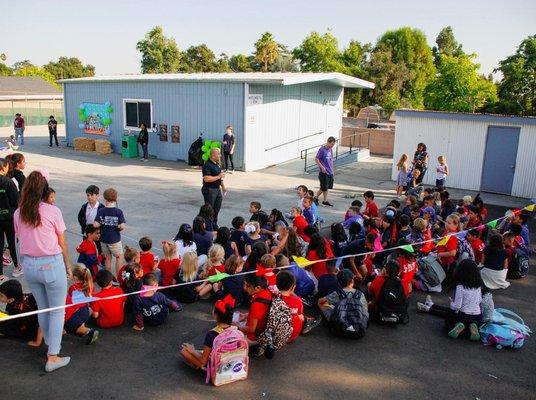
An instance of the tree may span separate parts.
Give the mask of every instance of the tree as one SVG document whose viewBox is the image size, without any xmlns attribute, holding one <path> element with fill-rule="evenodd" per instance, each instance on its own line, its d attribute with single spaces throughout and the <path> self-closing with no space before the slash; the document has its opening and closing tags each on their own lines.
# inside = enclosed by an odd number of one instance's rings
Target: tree
<svg viewBox="0 0 536 400">
<path fill-rule="evenodd" d="M 438 110 L 464 112 L 474 112 L 480 109 L 486 105 L 497 101 L 497 93 L 496 86 L 486 78 L 477 74 L 480 66 L 472 61 L 477 55 L 448 55 L 442 54 L 440 59 L 437 77 L 427 86 L 425 94 L 425 104 L 428 109 Z"/>
<path fill-rule="evenodd" d="M 278 50 L 278 55 L 276 59 L 272 65 L 270 69 L 273 72 L 295 72 L 299 71 L 299 67 L 297 62 L 294 58 L 291 51 L 283 44 L 278 44 L 279 49 Z"/>
<path fill-rule="evenodd" d="M 28 60 L 24 60 L 16 62 L 12 65 L 12 70 L 15 72 L 22 69 L 36 67 Z"/>
<path fill-rule="evenodd" d="M 262 72 L 267 72 L 270 65 L 274 63 L 279 53 L 279 45 L 274 39 L 272 34 L 266 31 L 261 37 L 255 44 L 255 59 L 261 64 L 261 68 Z"/>
<path fill-rule="evenodd" d="M 15 76 L 27 77 L 34 76 L 40 77 L 47 81 L 59 89 L 62 87 L 56 83 L 56 78 L 50 73 L 42 68 L 36 66 L 30 65 L 32 66 L 21 67 L 17 68 L 14 73 Z"/>
<path fill-rule="evenodd" d="M 221 53 L 219 58 L 216 63 L 216 71 L 219 72 L 232 72 L 230 65 L 230 61 L 229 58 L 226 53 Z"/>
<path fill-rule="evenodd" d="M 514 54 L 499 62 L 499 67 L 494 71 L 501 71 L 503 78 L 498 85 L 498 92 L 500 100 L 497 106 L 497 112 L 529 116 L 536 116 L 536 34 L 523 40 Z"/>
<path fill-rule="evenodd" d="M 301 71 L 306 72 L 332 72 L 337 71 L 342 72 L 346 69 L 340 59 L 340 53 L 338 47 L 338 41 L 329 31 L 321 35 L 314 31 L 310 35 L 306 37 L 298 47 L 293 50 L 293 55 L 299 62 Z"/>
<path fill-rule="evenodd" d="M 173 38 L 167 38 L 163 33 L 162 27 L 156 26 L 144 36 L 146 37 L 137 43 L 136 48 L 142 55 L 141 64 L 142 73 L 163 73 L 176 72 L 180 65 L 180 53 L 177 44 Z"/>
<path fill-rule="evenodd" d="M 13 71 L 10 67 L 3 63 L 0 63 L 0 76 L 9 76 L 13 75 Z"/>
<path fill-rule="evenodd" d="M 459 56 L 463 54 L 462 45 L 457 42 L 454 36 L 453 31 L 451 26 L 447 26 L 441 30 L 436 39 L 436 46 L 433 47 L 432 50 L 436 67 L 439 65 L 441 55 L 455 56 Z"/>
<path fill-rule="evenodd" d="M 95 67 L 89 64 L 84 66 L 78 58 L 74 57 L 60 57 L 57 62 L 50 61 L 50 62 L 42 67 L 53 75 L 54 75 L 57 80 L 64 79 L 94 76 L 95 72 Z"/>
<path fill-rule="evenodd" d="M 369 43 L 363 45 L 359 42 L 355 40 L 351 40 L 348 47 L 343 51 L 340 57 L 341 61 L 345 65 L 346 69 L 346 73 L 356 77 L 363 77 L 365 73 L 365 69 L 366 67 L 368 54 L 370 53 L 371 47 Z"/>
<path fill-rule="evenodd" d="M 214 52 L 208 48 L 207 44 L 201 44 L 201 45 L 189 47 L 186 51 L 182 53 L 181 60 L 181 66 L 179 67 L 179 71 L 186 72 L 213 72 L 217 70 L 217 61 Z"/>
<path fill-rule="evenodd" d="M 230 67 L 233 72 L 249 72 L 253 71 L 253 69 L 251 65 L 251 61 L 252 61 L 250 58 L 243 54 L 239 54 L 231 56 L 230 61 L 229 60 Z"/>
<path fill-rule="evenodd" d="M 398 97 L 403 103 L 407 102 L 412 108 L 423 108 L 424 92 L 425 88 L 434 77 L 436 71 L 433 60 L 432 52 L 426 40 L 426 37 L 422 31 L 408 27 L 404 27 L 393 31 L 388 31 L 381 36 L 376 45 L 376 50 L 382 50 L 389 51 L 391 55 L 391 61 L 395 64 L 405 65 L 409 73 L 405 76 L 401 77 L 404 81 Z M 371 79 L 375 79 L 373 75 L 370 75 Z"/>
</svg>

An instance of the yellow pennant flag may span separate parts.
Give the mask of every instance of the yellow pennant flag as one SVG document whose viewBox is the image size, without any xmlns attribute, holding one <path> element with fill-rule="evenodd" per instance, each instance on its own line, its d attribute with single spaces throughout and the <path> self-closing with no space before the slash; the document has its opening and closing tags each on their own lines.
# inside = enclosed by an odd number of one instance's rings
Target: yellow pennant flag
<svg viewBox="0 0 536 400">
<path fill-rule="evenodd" d="M 536 211 L 535 210 L 536 204 L 532 204 L 527 206 L 524 208 L 524 210 L 532 212 Z"/>
<path fill-rule="evenodd" d="M 304 257 L 301 257 L 293 256 L 293 260 L 296 262 L 299 267 L 303 268 L 309 265 L 313 264 L 315 263 L 308 260 Z"/>
<path fill-rule="evenodd" d="M 450 236 L 447 236 L 443 238 L 437 243 L 437 246 L 445 246 L 448 242 L 450 238 Z"/>
<path fill-rule="evenodd" d="M 0 312 L 0 320 L 8 317 L 9 315 L 2 312 Z"/>
</svg>

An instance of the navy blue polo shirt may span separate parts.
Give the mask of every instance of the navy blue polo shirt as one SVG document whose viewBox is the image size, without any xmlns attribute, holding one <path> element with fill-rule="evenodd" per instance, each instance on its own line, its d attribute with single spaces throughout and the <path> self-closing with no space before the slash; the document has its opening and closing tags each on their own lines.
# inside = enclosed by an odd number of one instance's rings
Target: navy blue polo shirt
<svg viewBox="0 0 536 400">
<path fill-rule="evenodd" d="M 220 166 L 209 159 L 204 164 L 202 168 L 202 173 L 203 177 L 206 176 L 217 176 L 221 173 L 221 169 Z M 209 188 L 219 188 L 221 184 L 221 179 L 219 179 L 213 182 L 204 182 L 203 180 L 203 186 Z"/>
</svg>

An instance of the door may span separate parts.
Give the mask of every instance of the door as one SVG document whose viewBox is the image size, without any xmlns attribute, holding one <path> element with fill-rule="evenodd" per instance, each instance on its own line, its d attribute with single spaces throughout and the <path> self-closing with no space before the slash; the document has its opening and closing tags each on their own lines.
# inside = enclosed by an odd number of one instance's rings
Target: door
<svg viewBox="0 0 536 400">
<path fill-rule="evenodd" d="M 511 194 L 512 187 L 514 176 L 520 131 L 520 127 L 511 127 L 489 126 L 487 136 L 482 177 L 481 190 L 496 193 Z"/>
</svg>

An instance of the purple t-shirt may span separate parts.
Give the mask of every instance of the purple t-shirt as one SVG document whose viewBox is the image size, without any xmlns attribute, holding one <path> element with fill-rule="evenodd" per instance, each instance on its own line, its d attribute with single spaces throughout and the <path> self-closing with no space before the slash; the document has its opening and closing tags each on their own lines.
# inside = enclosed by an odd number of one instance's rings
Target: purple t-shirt
<svg viewBox="0 0 536 400">
<path fill-rule="evenodd" d="M 332 149 L 328 148 L 324 145 L 319 148 L 316 157 L 324 167 L 328 175 L 333 175 L 333 156 Z"/>
</svg>

